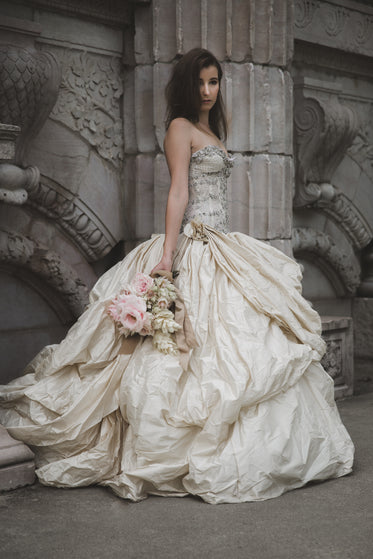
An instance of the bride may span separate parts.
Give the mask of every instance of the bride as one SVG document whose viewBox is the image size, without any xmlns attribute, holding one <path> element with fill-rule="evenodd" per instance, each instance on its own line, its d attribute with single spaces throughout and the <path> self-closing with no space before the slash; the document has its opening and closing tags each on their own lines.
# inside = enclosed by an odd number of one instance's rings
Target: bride
<svg viewBox="0 0 373 559">
<path fill-rule="evenodd" d="M 333 381 L 319 364 L 326 347 L 320 335 L 320 317 L 301 296 L 301 277 L 298 265 L 279 251 L 244 234 L 228 232 L 226 185 L 233 161 L 221 143 L 226 127 L 220 89 L 222 74 L 220 64 L 210 52 L 197 48 L 184 55 L 175 67 L 166 91 L 168 100 L 167 132 L 164 145 L 171 178 L 166 214 L 166 232 L 141 244 L 99 279 L 90 295 L 90 305 L 60 344 L 45 347 L 26 368 L 23 376 L 0 388 L 0 420 L 14 437 L 28 443 L 36 454 L 37 474 L 42 484 L 69 487 L 97 484 L 108 486 L 121 497 L 139 501 L 149 494 L 182 496 L 191 493 L 210 503 L 232 503 L 273 498 L 310 481 L 342 476 L 352 471 L 353 445 L 339 417 L 333 394 Z M 147 274 L 161 270 L 179 272 L 174 282 L 182 295 L 196 343 L 189 348 L 188 363 L 182 366 L 179 354 L 161 352 L 153 345 L 151 336 L 142 337 L 131 351 L 124 349 L 123 337 L 107 311 L 109 303 L 139 271 Z"/>
</svg>

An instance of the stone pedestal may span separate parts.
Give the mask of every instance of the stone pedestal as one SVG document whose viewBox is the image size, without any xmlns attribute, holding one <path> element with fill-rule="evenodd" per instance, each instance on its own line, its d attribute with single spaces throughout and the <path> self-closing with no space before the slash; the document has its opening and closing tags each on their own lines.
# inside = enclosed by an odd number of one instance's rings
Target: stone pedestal
<svg viewBox="0 0 373 559">
<path fill-rule="evenodd" d="M 14 440 L 8 433 L 4 427 L 0 425 L 0 490 L 8 490 L 34 483 L 35 477 L 34 455 L 30 449 L 21 442 Z"/>
<path fill-rule="evenodd" d="M 353 391 L 354 368 L 353 357 L 353 325 L 351 317 L 327 316 L 322 316 L 322 335 L 327 345 L 327 350 L 325 355 L 322 360 L 322 365 L 334 381 L 335 387 L 335 398 L 337 399 L 352 395 Z"/>
</svg>

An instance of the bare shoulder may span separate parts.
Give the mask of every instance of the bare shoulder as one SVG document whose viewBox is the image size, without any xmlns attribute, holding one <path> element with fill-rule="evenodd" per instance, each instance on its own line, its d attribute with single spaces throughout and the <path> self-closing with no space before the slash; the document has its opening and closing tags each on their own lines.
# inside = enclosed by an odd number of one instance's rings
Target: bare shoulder
<svg viewBox="0 0 373 559">
<path fill-rule="evenodd" d="M 166 152 L 173 146 L 186 150 L 190 152 L 192 144 L 193 126 L 191 122 L 184 118 L 175 118 L 170 124 L 165 137 L 164 143 L 164 147 Z"/>
</svg>

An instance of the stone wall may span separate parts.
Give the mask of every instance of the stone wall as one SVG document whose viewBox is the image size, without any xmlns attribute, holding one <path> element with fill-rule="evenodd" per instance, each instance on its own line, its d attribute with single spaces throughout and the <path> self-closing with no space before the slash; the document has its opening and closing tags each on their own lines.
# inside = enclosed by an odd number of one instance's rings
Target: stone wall
<svg viewBox="0 0 373 559">
<path fill-rule="evenodd" d="M 13 1 L 0 1 L 0 118 L 2 147 L 0 173 L 0 284 L 3 292 L 0 301 L 1 326 L 0 347 L 2 358 L 0 383 L 20 374 L 25 365 L 42 346 L 59 341 L 70 324 L 80 315 L 87 301 L 88 290 L 109 263 L 115 261 L 108 255 L 124 238 L 122 167 L 123 163 L 123 62 L 123 37 L 131 21 L 129 9 L 120 2 L 112 2 L 104 8 L 99 2 L 51 2 Z M 14 134 L 15 152 L 10 154 L 12 140 L 9 136 L 9 126 L 19 126 L 18 132 Z"/>
<path fill-rule="evenodd" d="M 351 2 L 344 0 L 317 1 L 295 0 L 295 45 L 291 72 L 294 80 L 294 119 L 296 182 L 293 244 L 294 254 L 304 265 L 304 295 L 311 299 L 320 313 L 354 317 L 355 350 L 358 383 L 360 377 L 370 375 L 373 386 L 371 343 L 371 322 L 369 318 L 373 293 L 372 244 L 373 232 L 373 7 L 370 2 Z"/>
</svg>

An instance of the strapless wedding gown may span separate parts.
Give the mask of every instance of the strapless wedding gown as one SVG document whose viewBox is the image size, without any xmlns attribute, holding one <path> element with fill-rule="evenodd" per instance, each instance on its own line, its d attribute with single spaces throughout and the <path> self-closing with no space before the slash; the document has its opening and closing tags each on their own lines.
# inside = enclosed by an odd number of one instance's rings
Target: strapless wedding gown
<svg viewBox="0 0 373 559">
<path fill-rule="evenodd" d="M 150 494 L 182 496 L 188 494 L 197 495 L 209 503 L 238 502 L 269 499 L 314 480 L 343 476 L 352 470 L 353 444 L 341 421 L 334 401 L 332 380 L 319 363 L 326 347 L 320 336 L 320 317 L 302 297 L 299 266 L 279 251 L 244 234 L 228 232 L 226 185 L 232 161 L 220 147 L 208 146 L 193 154 L 190 164 L 189 201 L 184 220 L 184 233 L 180 233 L 174 267 L 179 273 L 175 283 L 182 293 L 198 344 L 191 352 L 187 370 L 183 371 L 177 356 L 164 354 L 153 348 L 151 338 L 142 338 L 131 356 L 120 352 L 122 340 L 106 310 L 107 303 L 139 270 L 148 274 L 161 258 L 164 236 L 156 235 L 139 246 L 100 278 L 90 294 L 90 305 L 60 344 L 45 347 L 27 368 L 23 376 L 0 388 L 1 404 L 0 420 L 14 438 L 25 441 L 36 453 L 38 477 L 43 484 L 65 487 L 99 484 L 111 487 L 119 496 L 137 501 Z"/>
</svg>

